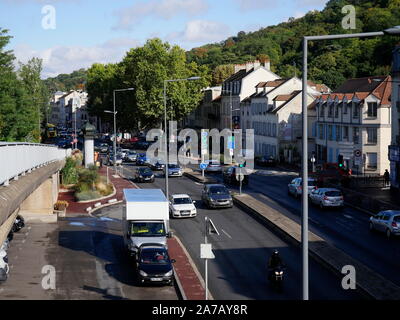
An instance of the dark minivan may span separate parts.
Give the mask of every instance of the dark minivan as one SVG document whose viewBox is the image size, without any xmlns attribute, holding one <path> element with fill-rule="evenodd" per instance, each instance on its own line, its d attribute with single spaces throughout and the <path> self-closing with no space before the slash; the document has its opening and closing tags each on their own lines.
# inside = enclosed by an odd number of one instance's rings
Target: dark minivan
<svg viewBox="0 0 400 320">
<path fill-rule="evenodd" d="M 155 284 L 165 284 L 174 285 L 174 273 L 172 264 L 176 261 L 170 258 L 166 247 L 160 244 L 143 244 L 139 249 L 136 261 L 137 279 L 140 284 L 148 283 Z"/>
</svg>

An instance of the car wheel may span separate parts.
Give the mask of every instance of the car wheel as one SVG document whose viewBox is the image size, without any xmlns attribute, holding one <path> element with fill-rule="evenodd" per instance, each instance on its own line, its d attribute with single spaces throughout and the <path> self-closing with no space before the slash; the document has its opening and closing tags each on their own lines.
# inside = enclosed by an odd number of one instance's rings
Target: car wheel
<svg viewBox="0 0 400 320">
<path fill-rule="evenodd" d="M 391 237 L 391 233 L 390 229 L 386 229 L 386 236 L 389 240 Z"/>
<path fill-rule="evenodd" d="M 369 229 L 371 232 L 375 231 L 374 227 L 372 222 L 370 222 L 369 225 Z"/>
</svg>

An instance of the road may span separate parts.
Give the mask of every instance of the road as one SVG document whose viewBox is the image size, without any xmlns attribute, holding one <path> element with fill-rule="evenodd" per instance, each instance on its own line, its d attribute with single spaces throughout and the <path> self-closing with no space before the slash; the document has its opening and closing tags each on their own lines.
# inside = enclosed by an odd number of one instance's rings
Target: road
<svg viewBox="0 0 400 320">
<path fill-rule="evenodd" d="M 80 217 L 69 217 L 56 223 L 28 222 L 26 227 L 19 232 L 15 234 L 8 253 L 11 269 L 9 279 L 4 283 L 0 284 L 0 300 L 15 299 L 54 300 L 52 299 L 68 300 L 178 300 L 176 289 L 170 286 L 158 287 L 136 286 L 134 271 L 132 262 L 124 251 L 120 221 L 106 216 L 95 218 L 86 216 Z M 55 283 L 57 288 L 48 290 L 42 289 L 42 279 L 46 275 L 42 273 L 42 268 L 47 265 L 54 266 L 56 274 Z"/>
<path fill-rule="evenodd" d="M 309 206 L 309 222 L 310 230 L 326 240 L 333 245 L 355 258 L 394 283 L 400 286 L 400 252 L 399 239 L 387 239 L 384 234 L 369 231 L 369 215 L 353 208 L 346 207 L 342 210 L 323 210 L 311 204 Z M 295 177 L 284 172 L 280 172 L 276 169 L 273 168 L 260 171 L 266 175 L 251 174 L 249 181 L 249 185 L 243 188 L 243 191 L 253 196 L 259 200 L 269 205 L 296 222 L 301 223 L 301 201 L 289 196 L 287 192 L 287 185 Z M 221 174 L 211 175 L 222 182 Z M 238 190 L 238 187 L 229 187 L 233 190 Z"/>
<path fill-rule="evenodd" d="M 171 219 L 171 227 L 183 243 L 204 278 L 204 262 L 200 257 L 200 243 L 204 243 L 204 217 L 207 216 L 212 219 L 221 236 L 211 235 L 208 240 L 212 243 L 215 259 L 209 261 L 209 289 L 215 299 L 254 299 L 258 300 L 269 299 L 283 300 L 294 299 L 301 299 L 301 254 L 300 249 L 292 246 L 282 240 L 264 226 L 249 215 L 236 207 L 230 209 L 210 210 L 204 208 L 201 201 L 201 195 L 202 185 L 184 177 L 169 179 L 169 187 L 170 193 L 187 193 L 195 200 L 199 215 L 195 218 L 183 219 Z M 344 291 L 341 287 L 341 280 L 311 259 L 310 264 L 310 299 L 360 299 L 359 295 L 355 292 Z M 280 251 L 287 266 L 286 272 L 285 287 L 283 293 L 278 293 L 269 287 L 266 278 L 266 267 L 268 257 L 276 247 Z M 159 172 L 154 183 L 137 183 L 140 188 L 159 188 L 164 189 L 165 181 Z M 127 177 L 131 177 L 135 167 L 131 165 L 124 165 L 124 173 Z"/>
</svg>

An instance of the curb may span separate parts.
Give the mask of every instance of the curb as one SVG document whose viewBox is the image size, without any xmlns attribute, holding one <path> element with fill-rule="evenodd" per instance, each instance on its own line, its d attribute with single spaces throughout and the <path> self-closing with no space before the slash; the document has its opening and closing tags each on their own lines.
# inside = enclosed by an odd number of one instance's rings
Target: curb
<svg viewBox="0 0 400 320">
<path fill-rule="evenodd" d="M 309 231 L 309 254 L 318 262 L 322 264 L 337 275 L 342 275 L 339 261 L 342 260 L 343 265 L 353 265 L 358 270 L 356 283 L 358 291 L 370 299 L 383 300 L 400 300 L 400 288 L 374 271 L 370 269 L 360 262 L 337 248 L 329 244 L 323 239 Z M 233 199 L 236 205 L 240 206 L 248 213 L 256 215 L 284 237 L 299 247 L 302 243 L 299 239 L 300 224 L 282 215 L 276 210 L 271 208 L 259 201 L 248 195 L 244 195 L 254 200 L 255 204 L 268 209 L 269 217 L 263 214 L 253 207 L 247 204 L 236 195 L 232 195 Z M 292 227 L 292 235 L 290 232 L 290 227 Z M 273 214 L 277 216 L 274 220 Z"/>
</svg>

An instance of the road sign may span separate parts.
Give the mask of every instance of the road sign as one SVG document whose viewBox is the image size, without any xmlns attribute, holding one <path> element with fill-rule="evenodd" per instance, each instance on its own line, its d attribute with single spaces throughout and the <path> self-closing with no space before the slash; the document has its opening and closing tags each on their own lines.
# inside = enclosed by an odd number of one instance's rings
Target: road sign
<svg viewBox="0 0 400 320">
<path fill-rule="evenodd" d="M 354 151 L 354 156 L 357 157 L 361 157 L 362 155 L 362 151 L 358 149 Z"/>
<path fill-rule="evenodd" d="M 201 154 L 203 155 L 208 153 L 208 131 L 202 130 L 201 133 Z"/>
<path fill-rule="evenodd" d="M 244 174 L 240 173 L 235 175 L 237 176 L 236 177 L 237 181 L 241 181 L 240 182 L 244 180 Z"/>
<path fill-rule="evenodd" d="M 200 165 L 200 169 L 203 170 L 205 170 L 206 169 L 208 165 L 205 163 L 201 163 Z"/>
<path fill-rule="evenodd" d="M 206 244 L 200 244 L 200 258 L 205 259 L 214 259 L 215 257 L 212 251 L 212 245 L 208 243 Z"/>
<path fill-rule="evenodd" d="M 235 147 L 235 145 L 234 136 L 229 136 L 228 138 L 227 147 L 228 149 L 232 149 L 232 151 Z"/>
<path fill-rule="evenodd" d="M 312 163 L 315 163 L 316 160 L 314 156 L 312 156 L 310 160 Z"/>
</svg>

